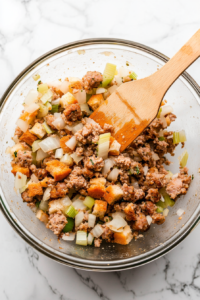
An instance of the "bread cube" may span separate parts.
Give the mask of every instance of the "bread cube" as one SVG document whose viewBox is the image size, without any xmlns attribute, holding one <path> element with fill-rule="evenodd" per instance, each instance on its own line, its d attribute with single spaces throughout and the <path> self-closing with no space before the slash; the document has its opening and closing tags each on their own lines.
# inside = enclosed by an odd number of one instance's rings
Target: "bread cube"
<svg viewBox="0 0 200 300">
<path fill-rule="evenodd" d="M 48 214 L 47 214 L 43 211 L 42 210 L 38 210 L 36 214 L 36 218 L 37 218 L 42 222 L 45 224 L 49 223 L 48 222 Z"/>
<path fill-rule="evenodd" d="M 87 189 L 88 195 L 94 198 L 102 198 L 104 195 L 106 190 L 104 185 L 100 184 L 96 184 L 98 185 L 92 185 Z"/>
<path fill-rule="evenodd" d="M 48 187 L 48 181 L 49 179 L 50 178 L 46 177 L 41 181 L 40 182 L 41 186 L 44 187 Z M 52 179 L 52 178 L 51 177 L 51 179 Z"/>
<path fill-rule="evenodd" d="M 43 190 L 41 185 L 39 181 L 38 183 L 32 183 L 28 184 L 28 195 L 29 197 L 33 197 L 37 195 L 43 195 Z"/>
<path fill-rule="evenodd" d="M 67 197 L 57 200 L 53 200 L 49 202 L 49 214 L 51 214 L 60 210 L 64 213 L 65 213 L 68 207 L 72 204 L 71 200 Z"/>
<path fill-rule="evenodd" d="M 69 104 L 73 104 L 78 103 L 77 99 L 69 92 L 68 92 L 62 96 L 60 100 L 60 104 L 62 108 L 66 108 Z"/>
<path fill-rule="evenodd" d="M 35 119 L 38 112 L 39 111 L 32 112 L 34 113 L 30 113 L 26 111 L 20 116 L 20 120 L 21 118 L 22 120 L 28 122 L 26 123 L 31 124 L 34 120 Z"/>
<path fill-rule="evenodd" d="M 107 204 L 113 204 L 117 201 L 121 199 L 123 196 L 123 190 L 117 185 L 111 185 L 107 187 L 104 195 L 104 199 L 109 203 Z"/>
<path fill-rule="evenodd" d="M 121 144 L 116 141 L 118 140 L 114 140 L 111 144 L 109 150 L 109 155 L 112 155 L 116 156 L 120 154 L 120 152 Z"/>
<path fill-rule="evenodd" d="M 117 244 L 125 245 L 129 244 L 133 237 L 131 229 L 129 225 L 126 225 L 123 230 L 122 232 L 115 232 L 114 235 L 114 243 L 119 243 Z"/>
<path fill-rule="evenodd" d="M 68 176 L 71 171 L 71 170 L 66 164 L 61 162 L 57 160 L 53 160 L 46 163 L 46 170 L 54 177 L 55 181 L 60 181 L 64 179 L 64 178 Z"/>
<path fill-rule="evenodd" d="M 11 171 L 16 177 L 16 173 L 19 172 L 27 176 L 28 177 L 30 177 L 30 170 L 28 168 L 22 167 L 18 165 L 13 165 L 12 171 Z"/>
<path fill-rule="evenodd" d="M 16 157 L 15 156 L 14 152 L 15 153 L 19 151 L 19 150 L 23 150 L 21 151 L 26 150 L 28 149 L 23 145 L 20 143 L 16 144 L 10 149 L 10 153 L 12 154 L 12 156 Z"/>
<path fill-rule="evenodd" d="M 74 89 L 79 90 L 83 89 L 82 83 L 79 81 L 74 81 L 76 82 L 71 82 L 69 85 L 69 92 L 72 93 L 73 93 L 73 91 Z"/>
<path fill-rule="evenodd" d="M 37 123 L 32 127 L 33 128 L 29 130 L 32 134 L 36 135 L 39 139 L 42 139 L 46 133 L 46 132 L 42 124 L 41 123 Z"/>
<path fill-rule="evenodd" d="M 63 150 L 64 153 L 73 153 L 73 152 L 68 146 L 67 147 L 65 143 L 73 136 L 70 135 L 69 135 L 62 137 L 60 140 L 60 145 Z"/>
<path fill-rule="evenodd" d="M 106 212 L 107 208 L 107 202 L 105 201 L 99 200 L 95 200 L 95 204 L 93 208 L 93 214 L 100 218 L 103 218 Z"/>
<path fill-rule="evenodd" d="M 87 103 L 91 108 L 93 111 L 95 110 L 103 103 L 104 99 L 102 94 L 98 94 L 96 95 L 92 95 L 92 96 Z"/>
<path fill-rule="evenodd" d="M 37 137 L 28 130 L 27 131 L 23 133 L 19 140 L 26 143 L 31 146 L 32 146 L 33 142 L 38 139 Z"/>
<path fill-rule="evenodd" d="M 90 180 L 90 185 L 96 185 L 100 184 L 105 185 L 106 183 L 106 179 L 103 177 L 99 178 L 94 178 Z"/>
</svg>

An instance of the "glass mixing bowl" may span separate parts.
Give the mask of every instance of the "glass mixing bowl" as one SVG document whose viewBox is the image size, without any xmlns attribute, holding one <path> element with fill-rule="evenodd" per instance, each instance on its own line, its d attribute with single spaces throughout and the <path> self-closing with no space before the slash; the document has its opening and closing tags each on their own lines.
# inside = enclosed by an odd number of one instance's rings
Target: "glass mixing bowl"
<svg viewBox="0 0 200 300">
<path fill-rule="evenodd" d="M 152 225 L 150 230 L 144 233 L 144 237 L 125 246 L 114 244 L 102 244 L 100 248 L 78 246 L 73 242 L 57 241 L 57 237 L 41 223 L 14 190 L 14 177 L 11 173 L 10 158 L 6 153 L 7 146 L 13 146 L 12 138 L 17 120 L 21 111 L 24 98 L 30 89 L 36 89 L 36 83 L 32 78 L 32 74 L 39 73 L 43 82 L 71 76 L 80 77 L 90 70 L 103 71 L 107 62 L 113 63 L 120 67 L 129 63 L 131 69 L 137 73 L 139 79 L 152 74 L 166 62 L 168 58 L 156 51 L 143 45 L 128 41 L 112 39 L 92 39 L 80 41 L 65 45 L 53 50 L 39 58 L 26 68 L 12 83 L 1 98 L 0 128 L 1 136 L 0 162 L 1 166 L 0 179 L 0 192 L 1 196 L 0 203 L 1 209 L 9 222 L 25 241 L 44 254 L 53 259 L 69 266 L 91 270 L 103 271 L 120 270 L 131 268 L 147 263 L 159 257 L 177 245 L 192 229 L 198 222 L 200 207 L 199 203 L 200 175 L 198 171 L 200 164 L 199 150 L 200 146 L 200 111 L 199 102 L 200 88 L 186 72 L 174 83 L 165 96 L 169 104 L 173 106 L 177 119 L 171 126 L 172 130 L 185 128 L 187 137 L 186 148 L 189 153 L 188 165 L 190 174 L 194 174 L 194 179 L 186 196 L 182 196 L 176 201 L 176 205 L 171 208 L 165 223 L 161 225 Z M 169 157 L 173 163 L 168 169 L 176 173 L 179 167 L 178 157 L 183 150 L 178 145 L 175 157 Z M 185 210 L 182 220 L 178 219 L 176 212 L 180 208 Z"/>
</svg>

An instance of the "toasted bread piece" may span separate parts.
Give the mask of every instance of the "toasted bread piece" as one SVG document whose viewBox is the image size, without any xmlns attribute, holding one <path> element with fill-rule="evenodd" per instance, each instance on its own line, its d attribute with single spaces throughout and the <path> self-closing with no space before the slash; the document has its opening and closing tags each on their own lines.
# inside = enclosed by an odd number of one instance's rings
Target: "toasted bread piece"
<svg viewBox="0 0 200 300">
<path fill-rule="evenodd" d="M 22 167 L 18 165 L 13 165 L 12 171 L 11 171 L 16 177 L 16 173 L 19 172 L 27 176 L 28 177 L 30 177 L 30 170 L 28 168 Z"/>
<path fill-rule="evenodd" d="M 41 185 L 39 181 L 38 183 L 30 183 L 28 186 L 28 195 L 29 197 L 33 197 L 37 195 L 43 195 L 43 190 Z"/>
<path fill-rule="evenodd" d="M 66 108 L 69 104 L 73 104 L 78 103 L 77 99 L 69 92 L 68 92 L 62 96 L 60 100 L 60 104 L 62 108 Z"/>
<path fill-rule="evenodd" d="M 63 150 L 64 153 L 69 153 L 69 154 L 74 152 L 67 146 L 66 145 L 65 143 L 72 137 L 72 135 L 68 135 L 63 137 L 60 139 L 60 145 Z"/>
<path fill-rule="evenodd" d="M 105 201 L 99 200 L 95 200 L 95 204 L 93 208 L 93 214 L 96 215 L 96 216 L 101 218 L 104 217 L 105 214 L 107 209 L 107 202 Z"/>
<path fill-rule="evenodd" d="M 104 199 L 110 204 L 112 204 L 117 201 L 121 199 L 123 196 L 123 192 L 121 188 L 117 185 L 111 185 L 107 187 L 104 195 Z"/>
<path fill-rule="evenodd" d="M 71 82 L 69 86 L 69 92 L 72 93 L 73 93 L 73 90 L 75 89 L 79 90 L 78 89 L 80 90 L 83 89 L 83 85 L 82 85 L 81 81 L 74 81 L 76 82 Z"/>
<path fill-rule="evenodd" d="M 28 130 L 27 131 L 23 133 L 19 140 L 26 143 L 31 146 L 32 146 L 33 142 L 38 139 L 37 137 Z"/>
<path fill-rule="evenodd" d="M 18 150 L 23 150 L 21 151 L 26 150 L 28 149 L 23 145 L 24 144 L 19 143 L 15 144 L 10 150 L 10 153 L 14 156 L 16 155 L 13 153 L 20 151 Z"/>
<path fill-rule="evenodd" d="M 117 244 L 125 245 L 129 244 L 133 237 L 131 229 L 129 225 L 126 225 L 123 230 L 123 232 L 115 232 L 114 235 L 114 243 L 119 243 Z"/>
<path fill-rule="evenodd" d="M 55 181 L 60 181 L 64 179 L 64 178 L 68 176 L 71 171 L 71 170 L 66 164 L 61 162 L 57 160 L 53 160 L 46 163 L 46 170 L 54 177 Z"/>
<path fill-rule="evenodd" d="M 30 132 L 35 135 L 40 139 L 42 139 L 46 133 L 45 129 L 44 128 L 41 123 L 36 123 L 32 128 L 31 130 L 30 128 Z"/>
<path fill-rule="evenodd" d="M 112 136 L 110 136 L 110 147 L 111 145 L 115 140 L 116 139 Z"/>
<path fill-rule="evenodd" d="M 104 99 L 102 94 L 98 94 L 96 95 L 92 95 L 92 96 L 87 103 L 91 108 L 93 111 L 95 110 L 103 103 Z"/>
<path fill-rule="evenodd" d="M 48 179 L 50 178 L 46 177 L 41 181 L 40 182 L 41 186 L 44 187 L 48 187 Z"/>
<path fill-rule="evenodd" d="M 99 177 L 101 178 L 94 178 L 90 180 L 90 185 L 99 185 L 97 184 L 105 185 L 106 183 L 106 179 L 103 177 Z"/>
<path fill-rule="evenodd" d="M 109 155 L 113 155 L 116 156 L 120 154 L 120 152 L 121 144 L 119 143 L 115 140 L 111 143 L 109 150 Z"/>
<path fill-rule="evenodd" d="M 104 195 L 106 190 L 104 185 L 100 184 L 96 185 L 92 185 L 87 189 L 88 195 L 94 198 L 102 198 Z"/>
<path fill-rule="evenodd" d="M 31 124 L 34 120 L 38 112 L 39 111 L 32 112 L 34 113 L 30 113 L 26 111 L 20 116 L 20 120 L 21 118 L 22 120 L 28 122 L 26 123 Z"/>
<path fill-rule="evenodd" d="M 49 202 L 49 213 L 51 214 L 60 210 L 64 213 L 65 213 L 65 212 L 70 205 L 72 204 L 71 200 L 67 197 L 65 198 L 60 199 L 56 200 L 53 200 Z"/>
<path fill-rule="evenodd" d="M 48 222 L 48 214 L 47 214 L 43 211 L 42 210 L 38 210 L 36 214 L 36 218 L 37 218 L 42 222 L 45 224 L 49 223 Z"/>
</svg>

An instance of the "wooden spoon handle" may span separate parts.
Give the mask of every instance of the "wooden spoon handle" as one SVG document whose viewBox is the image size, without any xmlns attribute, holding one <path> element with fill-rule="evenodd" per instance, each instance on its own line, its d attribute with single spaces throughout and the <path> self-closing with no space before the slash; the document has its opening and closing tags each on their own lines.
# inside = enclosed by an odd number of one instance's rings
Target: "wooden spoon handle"
<svg viewBox="0 0 200 300">
<path fill-rule="evenodd" d="M 152 80 L 156 80 L 158 83 L 159 88 L 161 87 L 160 93 L 161 92 L 163 96 L 176 79 L 200 56 L 200 28 L 190 39 L 172 58 L 159 70 L 151 76 Z"/>
</svg>

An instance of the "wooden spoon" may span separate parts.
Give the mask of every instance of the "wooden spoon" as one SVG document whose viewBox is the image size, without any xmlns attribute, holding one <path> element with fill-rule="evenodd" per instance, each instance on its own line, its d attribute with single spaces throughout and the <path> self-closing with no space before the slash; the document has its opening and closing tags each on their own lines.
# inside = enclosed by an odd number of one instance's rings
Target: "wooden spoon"
<svg viewBox="0 0 200 300">
<path fill-rule="evenodd" d="M 121 152 L 154 120 L 158 113 L 159 108 L 163 98 L 169 88 L 173 83 L 182 73 L 186 69 L 200 56 L 200 30 L 198 30 L 192 37 L 163 67 L 153 74 L 143 79 L 131 81 L 123 84 L 117 88 L 99 108 L 92 113 L 91 118 L 102 126 L 106 123 L 113 125 L 114 129 L 114 133 L 113 135 L 117 141 L 121 144 Z"/>
</svg>

